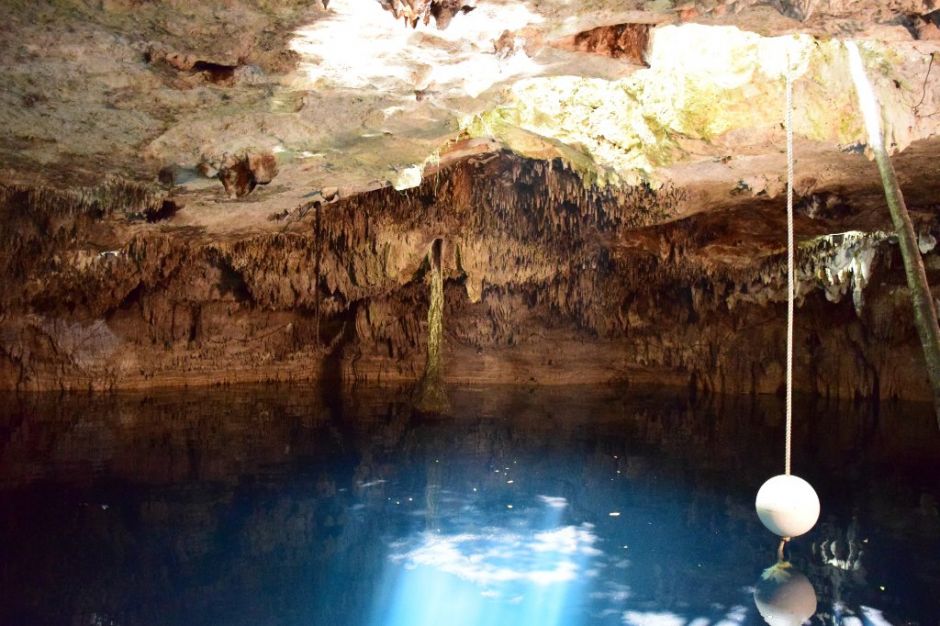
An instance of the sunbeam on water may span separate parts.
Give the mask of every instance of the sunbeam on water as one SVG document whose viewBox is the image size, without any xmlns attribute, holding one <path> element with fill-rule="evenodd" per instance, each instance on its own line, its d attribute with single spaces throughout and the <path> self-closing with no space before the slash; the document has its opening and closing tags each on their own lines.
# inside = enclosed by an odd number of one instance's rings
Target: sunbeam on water
<svg viewBox="0 0 940 626">
<path fill-rule="evenodd" d="M 906 406 L 874 416 L 851 406 L 800 407 L 805 428 L 794 433 L 794 450 L 825 504 L 818 527 L 793 542 L 772 586 L 760 576 L 777 558 L 777 543 L 752 513 L 753 491 L 779 460 L 765 446 L 779 434 L 777 399 L 727 401 L 720 407 L 692 403 L 672 392 L 620 395 L 608 388 L 452 390 L 454 416 L 439 420 L 416 417 L 387 391 L 362 389 L 327 408 L 316 396 L 274 390 L 208 390 L 171 396 L 55 397 L 0 403 L 0 624 L 216 626 L 729 626 L 796 625 L 815 609 L 813 624 L 854 626 L 931 625 L 940 611 L 936 589 L 940 549 L 937 474 L 940 443 L 930 407 Z"/>
<path fill-rule="evenodd" d="M 591 560 L 602 553 L 593 545 L 598 541 L 591 524 L 559 525 L 565 505 L 564 498 L 542 496 L 538 515 L 516 520 L 512 527 L 495 527 L 476 532 L 448 534 L 427 531 L 394 545 L 387 572 L 389 595 L 380 594 L 374 626 L 431 626 L 445 623 L 455 626 L 471 626 L 481 624 L 514 624 L 520 626 L 579 625 L 577 609 L 589 586 Z"/>
</svg>

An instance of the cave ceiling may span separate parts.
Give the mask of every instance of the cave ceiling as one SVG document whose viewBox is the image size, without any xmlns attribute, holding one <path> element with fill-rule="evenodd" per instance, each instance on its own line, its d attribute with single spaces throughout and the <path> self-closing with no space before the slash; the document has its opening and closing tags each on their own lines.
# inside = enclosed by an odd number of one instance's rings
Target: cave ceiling
<svg viewBox="0 0 940 626">
<path fill-rule="evenodd" d="M 421 373 L 429 340 L 428 251 L 437 249 L 447 380 L 455 382 L 579 383 L 656 381 L 709 391 L 773 393 L 782 382 L 785 281 L 785 83 L 788 70 L 793 82 L 795 149 L 799 389 L 832 397 L 928 398 L 900 259 L 847 65 L 846 40 L 856 41 L 882 109 L 886 140 L 924 252 L 928 280 L 938 281 L 940 122 L 940 12 L 934 0 L 584 0 L 10 0 L 0 3 L 0 243 L 0 389 L 102 389 L 277 380 L 412 381 Z"/>
<path fill-rule="evenodd" d="M 940 47 L 934 0 L 702 1 L 422 0 L 237 0 L 203 2 L 120 0 L 11 1 L 3 3 L 0 70 L 3 82 L 0 169 L 5 186 L 75 190 L 93 194 L 107 185 L 130 184 L 174 207 L 162 227 L 183 227 L 217 237 L 284 228 L 277 216 L 318 200 L 326 202 L 384 187 L 408 190 L 457 160 L 511 153 L 538 159 L 558 159 L 592 185 L 664 187 L 681 191 L 667 221 L 706 211 L 773 204 L 784 191 L 783 117 L 784 69 L 789 58 L 795 84 L 796 192 L 809 203 L 852 203 L 856 225 L 880 225 L 880 198 L 841 41 L 859 40 L 883 109 L 888 137 L 914 210 L 930 210 L 938 187 L 932 167 L 940 153 L 940 91 L 933 60 Z"/>
</svg>

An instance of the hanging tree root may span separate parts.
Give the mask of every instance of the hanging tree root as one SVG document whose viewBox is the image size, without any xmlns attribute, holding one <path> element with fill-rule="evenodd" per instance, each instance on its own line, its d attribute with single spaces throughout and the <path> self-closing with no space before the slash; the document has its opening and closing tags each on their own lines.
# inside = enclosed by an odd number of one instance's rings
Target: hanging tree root
<svg viewBox="0 0 940 626">
<path fill-rule="evenodd" d="M 914 321 L 927 364 L 927 373 L 933 393 L 934 409 L 937 414 L 937 427 L 940 428 L 940 327 L 937 323 L 937 309 L 931 296 L 923 259 L 917 246 L 917 240 L 898 180 L 886 148 L 881 125 L 882 112 L 868 78 L 857 44 L 853 41 L 845 41 L 845 47 L 849 55 L 849 67 L 868 134 L 868 145 L 872 149 L 885 190 L 885 195 L 900 247 L 914 311 Z"/>
<path fill-rule="evenodd" d="M 414 408 L 424 413 L 445 413 L 451 410 L 443 379 L 443 318 L 444 300 L 443 277 L 441 264 L 442 240 L 434 240 L 429 258 L 430 264 L 430 299 L 428 313 L 428 336 L 427 359 L 424 373 L 416 388 Z"/>
<path fill-rule="evenodd" d="M 924 266 L 917 242 L 917 238 L 901 191 L 898 185 L 895 170 L 885 149 L 880 145 L 874 152 L 885 190 L 887 202 L 898 238 L 904 264 L 907 281 L 911 292 L 915 323 L 925 355 L 928 373 L 933 394 L 938 425 L 940 429 L 940 331 L 935 304 L 931 294 Z"/>
<path fill-rule="evenodd" d="M 908 285 L 911 292 L 915 325 L 923 348 L 929 378 L 933 393 L 938 425 L 940 428 L 940 326 L 913 226 L 892 164 L 886 149 L 881 124 L 881 110 L 866 74 L 858 47 L 853 41 L 845 41 L 850 68 L 869 137 L 869 145 L 873 151 L 884 187 L 886 199 L 901 251 Z"/>
</svg>

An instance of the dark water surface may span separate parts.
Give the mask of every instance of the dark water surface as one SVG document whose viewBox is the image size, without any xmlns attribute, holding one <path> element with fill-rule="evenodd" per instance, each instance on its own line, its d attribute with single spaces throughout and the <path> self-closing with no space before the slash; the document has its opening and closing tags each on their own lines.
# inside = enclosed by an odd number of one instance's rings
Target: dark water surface
<svg viewBox="0 0 940 626">
<path fill-rule="evenodd" d="M 578 626 L 584 624 L 660 626 L 762 624 L 753 596 L 762 571 L 775 562 L 776 539 L 761 527 L 752 508 L 755 491 L 782 466 L 782 407 L 776 399 L 718 399 L 697 405 L 675 392 L 584 387 L 552 389 L 487 388 L 451 390 L 456 414 L 447 419 L 415 418 L 395 390 L 369 389 L 326 400 L 309 387 L 269 387 L 92 396 L 0 395 L 0 623 L 102 625 L 301 624 L 323 626 Z M 940 436 L 928 406 L 902 405 L 865 408 L 808 404 L 798 407 L 793 468 L 816 486 L 824 508 L 816 530 L 792 543 L 791 560 L 816 590 L 817 611 L 812 623 L 863 625 L 940 624 Z"/>
</svg>

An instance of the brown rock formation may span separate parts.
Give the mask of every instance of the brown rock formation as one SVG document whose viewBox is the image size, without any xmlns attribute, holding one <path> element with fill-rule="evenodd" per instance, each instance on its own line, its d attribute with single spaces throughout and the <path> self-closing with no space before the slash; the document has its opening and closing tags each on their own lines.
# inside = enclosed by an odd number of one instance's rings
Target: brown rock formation
<svg viewBox="0 0 940 626">
<path fill-rule="evenodd" d="M 237 198 L 247 195 L 259 184 L 269 184 L 277 173 L 277 163 L 273 154 L 243 154 L 238 156 L 228 155 L 224 156 L 217 168 L 210 164 L 205 171 L 217 171 L 217 175 L 230 198 Z"/>
<path fill-rule="evenodd" d="M 620 24 L 612 26 L 603 26 L 581 32 L 573 36 L 557 42 L 553 44 L 560 48 L 605 55 L 617 59 L 623 59 L 638 64 L 645 64 L 645 55 L 649 42 L 650 24 Z"/>
<path fill-rule="evenodd" d="M 421 267 L 434 241 L 446 241 L 441 259 L 444 379 L 453 382 L 666 382 L 707 391 L 777 392 L 783 380 L 782 88 L 778 66 L 785 41 L 800 47 L 796 97 L 798 238 L 801 243 L 797 387 L 839 397 L 929 398 L 899 259 L 847 78 L 834 34 L 861 40 L 884 111 L 889 143 L 933 285 L 940 269 L 936 254 L 940 92 L 931 76 L 938 49 L 934 3 L 889 1 L 600 3 L 512 2 L 276 2 L 241 0 L 192 4 L 70 1 L 5 4 L 0 76 L 5 82 L 0 161 L 0 388 L 106 388 L 311 378 L 414 382 L 426 368 L 428 293 Z M 705 54 L 726 40 L 737 47 Z"/>
<path fill-rule="evenodd" d="M 433 16 L 437 28 L 444 29 L 449 25 L 454 16 L 460 13 L 467 13 L 475 8 L 475 0 L 381 0 L 382 6 L 397 18 L 403 20 L 406 25 L 415 28 L 419 22 L 427 25 Z"/>
<path fill-rule="evenodd" d="M 8 191 L 3 207 L 4 273 L 14 279 L 3 294 L 0 342 L 1 385 L 13 388 L 103 388 L 340 376 L 345 382 L 415 380 L 425 367 L 428 295 L 419 271 L 434 240 L 447 236 L 441 266 L 445 282 L 444 345 L 448 382 L 668 382 L 708 391 L 776 393 L 783 381 L 783 220 L 776 200 L 671 222 L 683 194 L 667 189 L 590 189 L 560 164 L 525 160 L 505 155 L 460 161 L 405 193 L 386 189 L 288 213 L 278 231 L 217 238 L 143 217 L 149 197 L 130 188 L 121 197 L 67 202 L 67 197 Z M 897 251 L 889 239 L 876 235 L 824 239 L 800 252 L 802 305 L 797 314 L 797 386 L 829 396 L 926 398 L 929 394 Z M 803 217 L 797 223 L 801 239 L 849 226 L 877 231 L 879 219 L 851 207 L 841 222 Z M 939 234 L 934 214 L 917 214 L 924 237 Z M 932 252 L 927 258 L 933 281 L 939 268 Z"/>
</svg>

